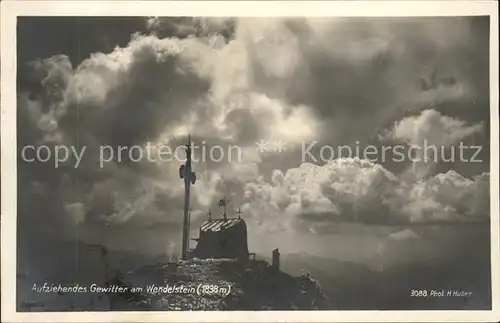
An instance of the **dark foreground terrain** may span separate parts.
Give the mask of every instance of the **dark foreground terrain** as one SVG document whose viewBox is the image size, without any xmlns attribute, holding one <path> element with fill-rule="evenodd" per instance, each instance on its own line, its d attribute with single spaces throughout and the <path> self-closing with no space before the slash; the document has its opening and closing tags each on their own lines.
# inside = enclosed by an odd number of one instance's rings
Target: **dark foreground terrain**
<svg viewBox="0 0 500 323">
<path fill-rule="evenodd" d="M 327 309 L 329 303 L 319 284 L 311 276 L 303 275 L 295 277 L 273 268 L 265 261 L 254 261 L 240 262 L 229 260 L 183 260 L 160 261 L 126 252 L 112 251 L 105 252 L 98 246 L 80 243 L 76 246 L 71 244 L 58 244 L 53 246 L 48 254 L 41 251 L 20 257 L 25 265 L 19 267 L 17 278 L 17 297 L 18 311 L 110 311 L 144 310 L 148 311 L 165 310 L 252 310 Z M 33 284 L 41 286 L 45 283 L 51 285 L 76 286 L 88 286 L 95 284 L 100 287 L 127 287 L 127 291 L 106 293 L 88 292 L 40 292 L 32 290 Z M 148 290 L 152 286 L 161 287 L 184 288 L 188 291 Z M 141 286 L 141 291 L 132 289 Z M 36 251 L 36 245 L 30 251 Z"/>
<path fill-rule="evenodd" d="M 139 308 L 153 310 L 255 310 L 324 309 L 328 308 L 328 302 L 324 294 L 315 280 L 308 276 L 293 277 L 285 273 L 273 269 L 267 262 L 261 261 L 240 262 L 228 260 L 192 260 L 184 261 L 180 260 L 158 265 L 145 266 L 123 277 L 121 281 L 132 287 L 134 283 L 140 286 L 157 286 L 182 287 L 186 288 L 186 292 L 151 291 L 145 290 L 134 295 L 110 295 L 111 305 L 115 310 L 135 310 Z"/>
</svg>

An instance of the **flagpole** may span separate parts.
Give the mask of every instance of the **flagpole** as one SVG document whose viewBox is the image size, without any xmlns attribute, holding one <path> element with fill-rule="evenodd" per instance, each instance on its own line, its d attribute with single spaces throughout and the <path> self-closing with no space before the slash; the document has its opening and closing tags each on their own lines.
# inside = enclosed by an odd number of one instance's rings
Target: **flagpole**
<svg viewBox="0 0 500 323">
<path fill-rule="evenodd" d="M 224 220 L 227 220 L 227 214 L 226 210 L 227 202 L 226 196 L 224 196 L 223 201 L 223 208 L 224 212 L 223 217 L 224 215 Z"/>
</svg>

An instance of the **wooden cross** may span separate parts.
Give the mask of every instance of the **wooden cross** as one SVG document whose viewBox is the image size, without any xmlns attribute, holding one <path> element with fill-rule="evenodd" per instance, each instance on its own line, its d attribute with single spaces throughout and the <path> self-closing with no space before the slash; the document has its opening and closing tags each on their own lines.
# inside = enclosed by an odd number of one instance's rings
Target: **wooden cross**
<svg viewBox="0 0 500 323">
<path fill-rule="evenodd" d="M 239 208 L 237 213 L 238 215 L 238 219 L 241 219 L 241 215 L 242 211 L 241 213 L 241 208 Z"/>
</svg>

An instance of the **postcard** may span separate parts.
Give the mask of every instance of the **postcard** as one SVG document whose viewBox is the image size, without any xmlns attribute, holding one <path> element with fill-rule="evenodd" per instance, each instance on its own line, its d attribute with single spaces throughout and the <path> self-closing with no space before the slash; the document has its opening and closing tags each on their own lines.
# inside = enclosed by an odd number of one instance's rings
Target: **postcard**
<svg viewBox="0 0 500 323">
<path fill-rule="evenodd" d="M 5 1 L 1 3 L 1 138 L 2 322 L 181 322 L 490 321 L 500 320 L 498 64 L 498 4 L 493 1 L 268 1 L 264 2 L 170 1 Z"/>
</svg>

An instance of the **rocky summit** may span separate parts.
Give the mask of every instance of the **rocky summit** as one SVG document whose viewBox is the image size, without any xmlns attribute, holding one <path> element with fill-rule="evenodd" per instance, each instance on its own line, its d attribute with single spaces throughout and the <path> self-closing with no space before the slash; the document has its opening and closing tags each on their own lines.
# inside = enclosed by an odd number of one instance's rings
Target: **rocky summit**
<svg viewBox="0 0 500 323">
<path fill-rule="evenodd" d="M 294 277 L 273 268 L 265 261 L 254 261 L 242 262 L 226 259 L 208 259 L 204 260 L 193 259 L 171 261 L 165 264 L 145 266 L 124 276 L 116 277 L 112 283 L 127 286 L 130 293 L 108 293 L 112 310 L 255 310 L 326 309 L 328 301 L 318 282 L 308 275 Z M 134 288 L 141 286 L 142 290 Z"/>
</svg>

